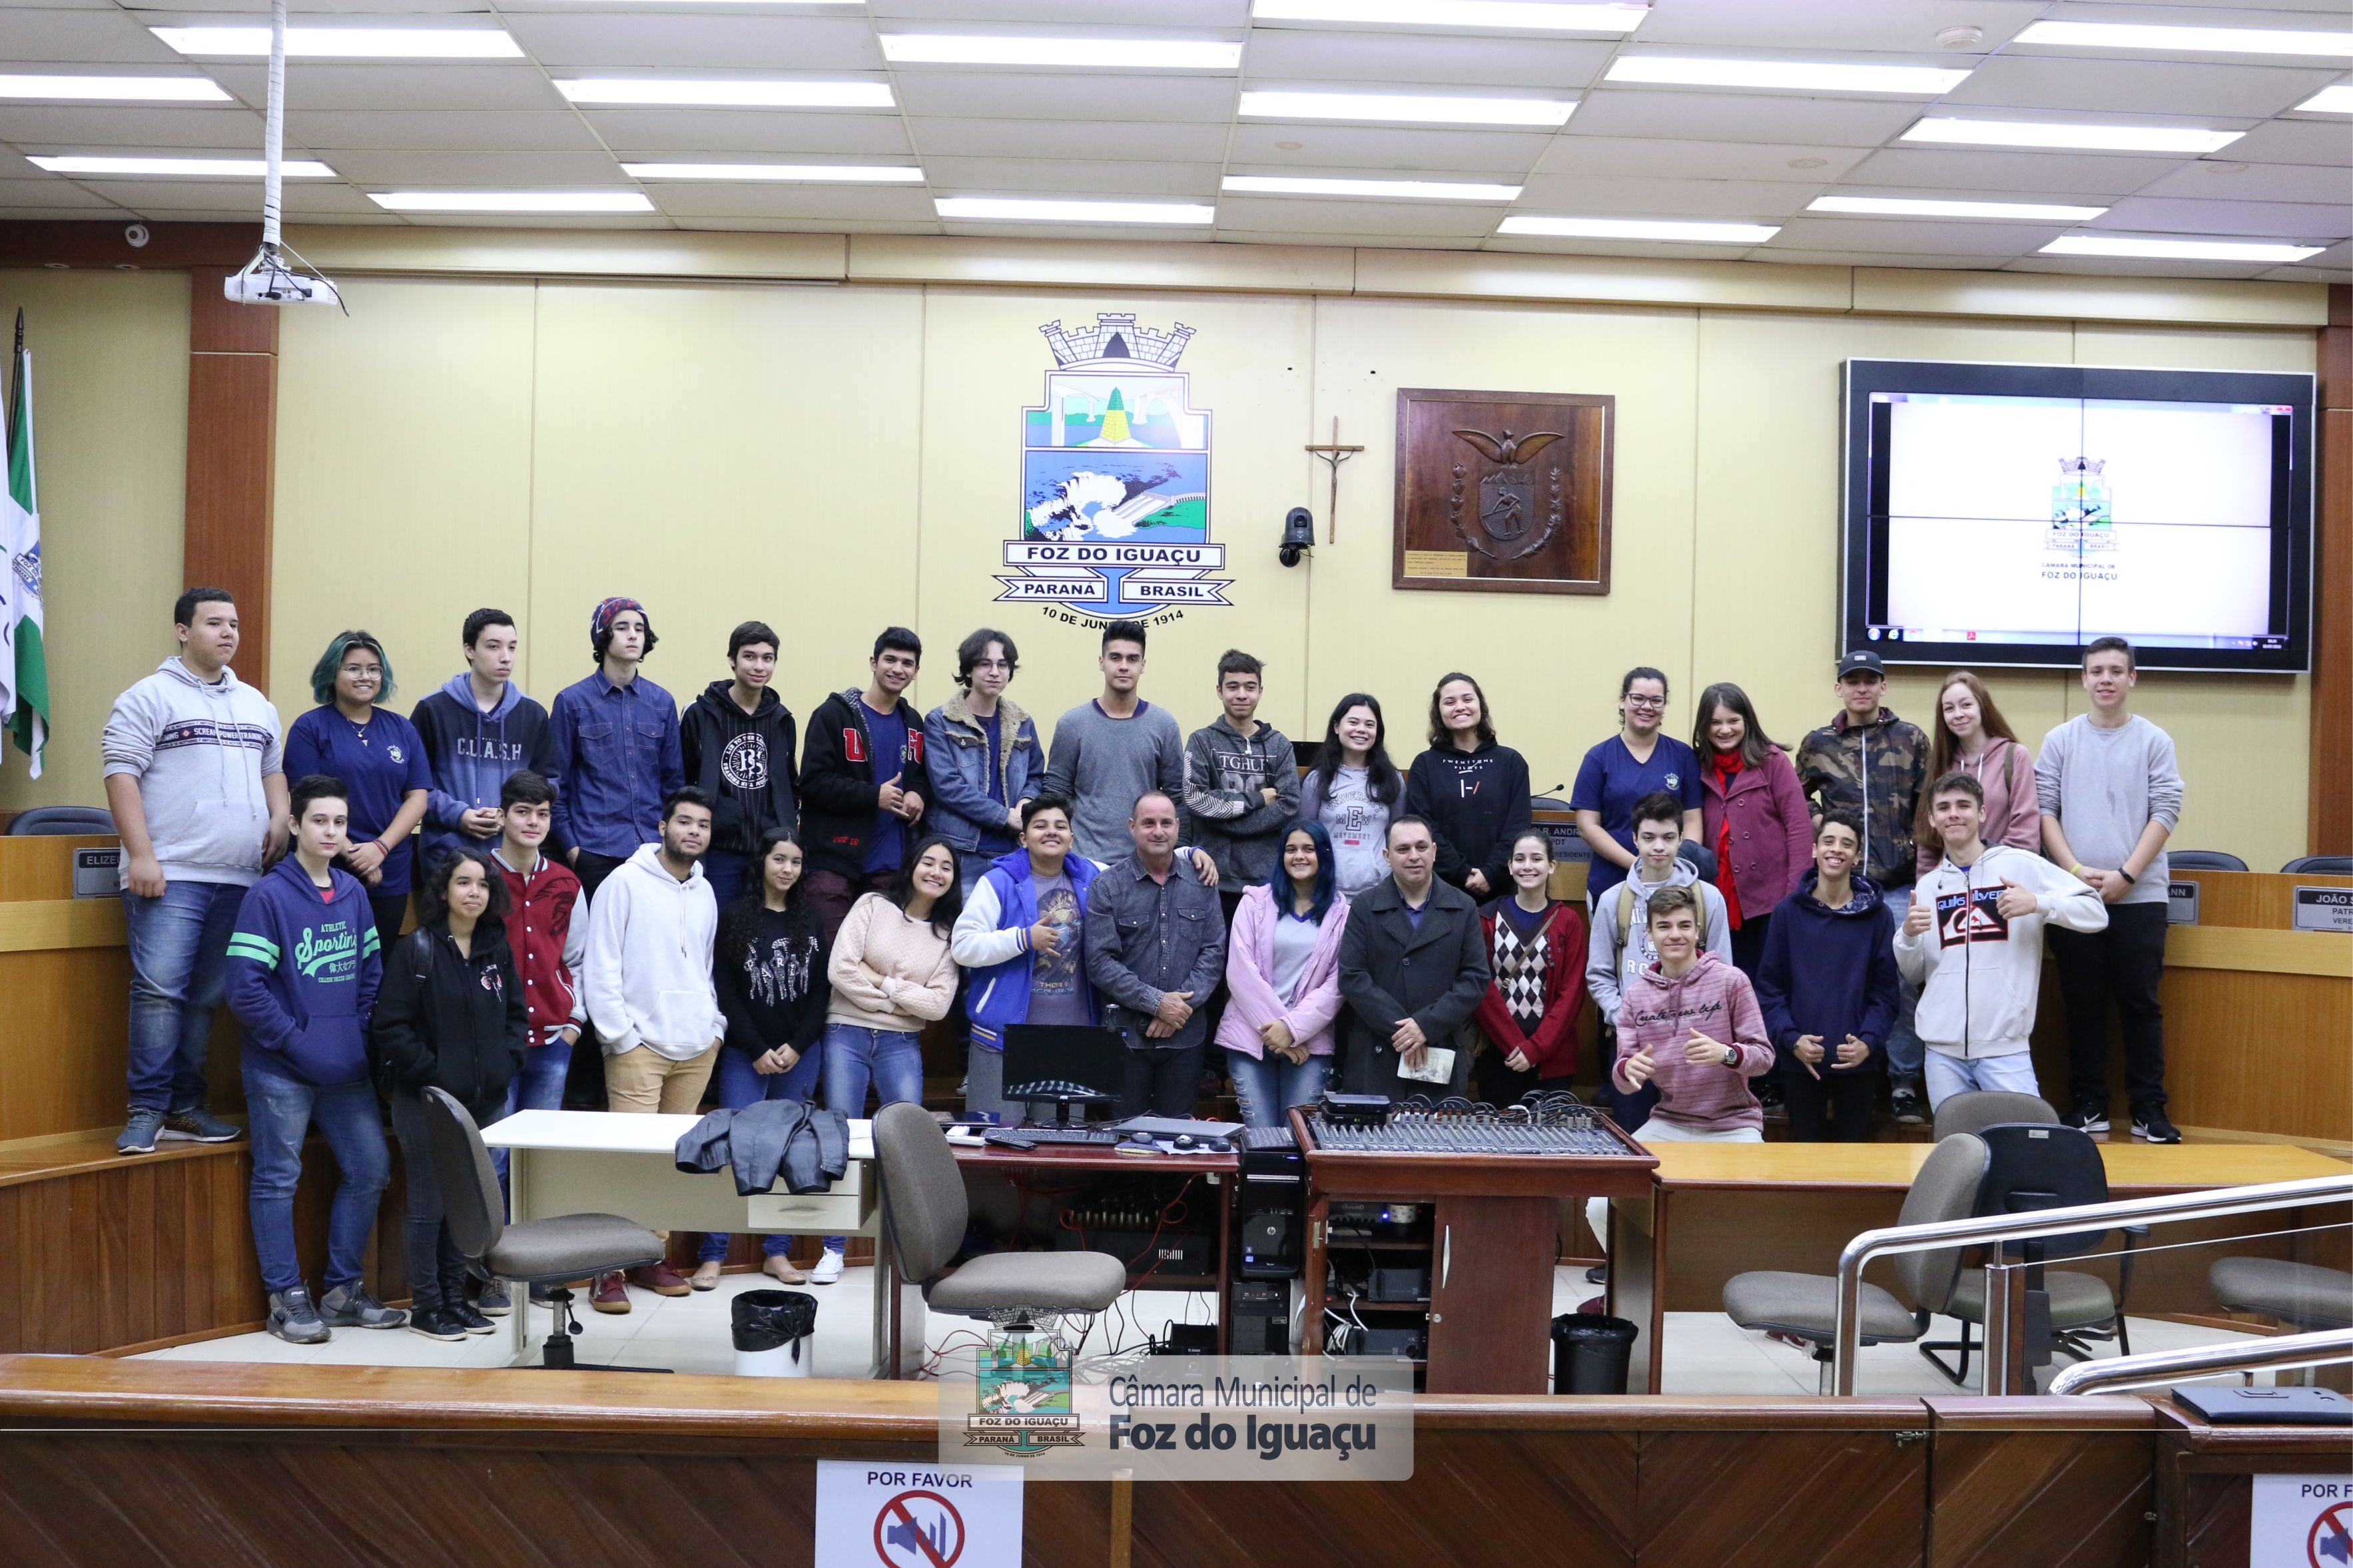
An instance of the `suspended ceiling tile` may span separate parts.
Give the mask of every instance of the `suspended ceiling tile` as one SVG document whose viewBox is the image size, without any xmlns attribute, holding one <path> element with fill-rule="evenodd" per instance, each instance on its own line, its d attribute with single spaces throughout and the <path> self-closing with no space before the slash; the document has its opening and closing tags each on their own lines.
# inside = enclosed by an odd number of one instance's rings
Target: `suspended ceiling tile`
<svg viewBox="0 0 2353 1568">
<path fill-rule="evenodd" d="M 917 68 L 898 70 L 893 77 L 901 107 L 911 115 L 992 119 L 1043 119 L 1106 121 L 1224 121 L 1230 120 L 1237 106 L 1237 78 L 1221 76 L 1118 75 Z"/>
<path fill-rule="evenodd" d="M 1748 259 L 1763 254 L 1761 247 L 1736 245 L 1620 241 L 1504 235 L 1500 233 L 1487 240 L 1482 248 L 1491 251 L 1538 254 L 1594 256 L 1619 258 L 1725 261 Z"/>
<path fill-rule="evenodd" d="M 2158 109 L 2168 114 L 2267 118 L 2311 97 L 2337 78 L 2335 69 L 2283 69 L 2274 66 L 2092 58 L 2001 58 L 1988 61 L 1939 102 L 1938 106 L 2144 114 Z"/>
<path fill-rule="evenodd" d="M 129 15 L 120 11 L 13 8 L 0 10 L 0 58 L 14 65 L 56 63 L 167 65 L 182 63 L 182 58 Z"/>
<path fill-rule="evenodd" d="M 79 182 L 122 206 L 142 212 L 195 209 L 231 211 L 241 214 L 248 221 L 259 221 L 262 196 L 260 181 L 91 179 Z M 378 210 L 357 192 L 335 180 L 294 181 L 289 180 L 285 187 L 285 211 L 326 213 Z"/>
<path fill-rule="evenodd" d="M 99 192 L 64 179 L 53 177 L 29 178 L 0 177 L 0 208 L 8 209 L 13 216 L 21 216 L 20 208 L 72 209 L 86 216 L 92 211 L 109 209 L 117 205 Z M 7 162 L 13 165 L 21 162 L 11 157 Z"/>
<path fill-rule="evenodd" d="M 1314 231 L 1262 231 L 1229 229 L 1220 224 L 1216 236 L 1220 242 L 1250 244 L 1362 248 L 1403 248 L 1421 250 L 1475 250 L 1482 247 L 1481 237 L 1391 234 L 1375 235 L 1336 234 Z"/>
<path fill-rule="evenodd" d="M 1107 19 L 1101 0 L 870 0 L 869 12 L 879 20 L 916 22 L 927 25 L 936 23 L 1099 25 Z M 1231 29 L 1247 24 L 1250 0 L 1136 0 L 1120 6 L 1116 19 L 1124 25 L 1168 29 L 1172 36 L 1187 36 L 1203 29 Z"/>
<path fill-rule="evenodd" d="M 1589 85 L 1611 57 L 1614 46 L 1608 42 L 1517 37 L 1253 29 L 1250 35 L 1242 63 L 1250 82 L 1445 84 L 1483 89 L 1521 88 L 1556 93 Z"/>
<path fill-rule="evenodd" d="M 248 146 L 259 151 L 264 134 L 262 115 L 237 103 L 207 108 L 70 105 L 35 105 L 13 103 L 0 106 L 0 142 L 77 145 L 85 148 L 152 148 L 159 152 L 191 147 Z"/>
<path fill-rule="evenodd" d="M 2232 236 L 2311 243 L 2353 237 L 2353 206 L 2343 204 L 2295 204 L 2253 201 L 2208 201 L 2143 195 L 2124 198 L 2088 227 L 2170 234 Z"/>
<path fill-rule="evenodd" d="M 645 153 L 707 153 L 711 161 L 727 161 L 730 154 L 762 155 L 828 153 L 905 156 L 911 150 L 904 123 L 897 115 L 752 110 L 617 109 L 587 111 L 583 118 L 608 147 Z"/>
<path fill-rule="evenodd" d="M 1061 120 L 913 118 L 908 121 L 916 148 L 925 154 L 946 153 L 977 157 L 1026 159 L 1081 156 L 1098 162 L 1219 162 L 1224 157 L 1229 132 L 1223 121 L 1189 124 L 1170 121 L 1092 126 Z"/>
<path fill-rule="evenodd" d="M 566 102 L 535 65 L 461 62 L 343 63 L 302 61 L 289 69 L 287 82 L 288 110 L 557 110 Z M 258 107 L 266 100 L 266 64 L 210 64 L 206 72 L 239 98 Z"/>
<path fill-rule="evenodd" d="M 1921 115 L 1918 102 L 1647 90 L 1601 86 L 1582 99 L 1567 127 L 1571 135 L 1877 147 L 1910 126 Z"/>
<path fill-rule="evenodd" d="M 2074 258 L 2030 255 L 2004 264 L 2004 271 L 2097 276 L 2174 277 L 2228 279 L 2253 279 L 2270 268 L 2269 263 L 2207 262 L 2175 258 Z"/>
<path fill-rule="evenodd" d="M 2353 190 L 2353 177 L 2345 169 L 2306 164 L 2230 163 L 2200 161 L 2182 166 L 2141 188 L 2137 195 L 2199 200 L 2250 201 L 2344 205 Z"/>
<path fill-rule="evenodd" d="M 1215 237 L 1211 225 L 1164 226 L 1095 224 L 1002 223 L 946 222 L 941 231 L 950 236 L 1026 240 L 1067 239 L 1113 242 L 1152 241 L 1208 243 Z"/>
<path fill-rule="evenodd" d="M 1231 163 L 1279 168 L 1320 166 L 1407 177 L 1424 173 L 1504 170 L 1522 173 L 1535 167 L 1556 140 L 1551 133 L 1346 125 L 1242 122 L 1233 128 L 1229 156 Z"/>
<path fill-rule="evenodd" d="M 1901 147 L 1877 152 L 1849 171 L 1842 184 L 1892 190 L 2008 192 L 2077 191 L 2112 197 L 2131 193 L 2166 173 L 2168 165 L 2161 159 L 2093 153 L 1960 150 Z"/>
<path fill-rule="evenodd" d="M 1502 204 L 1486 205 L 1447 201 L 1404 201 L 1384 202 L 1282 196 L 1246 196 L 1227 195 L 1219 197 L 1219 226 L 1237 230 L 1337 235 L 1367 234 L 1482 238 L 1492 233 L 1505 210 Z"/>
<path fill-rule="evenodd" d="M 612 186 L 625 181 L 614 158 L 605 152 L 476 152 L 344 150 L 334 156 L 331 163 L 345 179 L 380 186 L 418 189 L 453 187 L 538 188 Z"/>
<path fill-rule="evenodd" d="M 580 114 L 570 110 L 467 110 L 435 112 L 396 110 L 311 110 L 288 113 L 287 132 L 314 148 L 364 148 L 468 151 L 596 151 L 598 142 Z M 5 111 L 0 111 L 0 140 L 6 137 Z"/>
<path fill-rule="evenodd" d="M 771 217 L 863 226 L 870 219 L 922 225 L 937 222 L 930 196 L 922 186 L 864 186 L 649 181 L 644 187 L 659 210 L 683 221 L 711 217 Z"/>
<path fill-rule="evenodd" d="M 1773 244 L 1751 254 L 1750 259 L 1787 264 L 1871 268 L 1906 268 L 1964 270 L 1989 270 L 2000 265 L 2001 258 L 1955 252 L 1859 252 L 1842 249 L 1820 251 L 1782 247 L 1778 237 Z"/>
<path fill-rule="evenodd" d="M 1641 178 L 1682 178 L 1764 180 L 1818 184 L 1835 180 L 1868 154 L 1868 148 L 1607 137 L 1575 135 L 1556 138 L 1535 167 L 1535 174 Z"/>
<path fill-rule="evenodd" d="M 933 188 L 942 194 L 1055 194 L 1212 199 L 1218 195 L 1220 174 L 1218 164 L 1198 163 L 1135 163 L 963 157 L 930 154 L 922 163 Z"/>
<path fill-rule="evenodd" d="M 2010 258 L 2034 251 L 2071 228 L 2066 223 L 2024 224 L 1801 215 L 1789 220 L 1767 249 L 1784 247 L 1817 252 L 1840 250 Z"/>
<path fill-rule="evenodd" d="M 659 212 L 643 214 L 564 215 L 560 214 L 503 215 L 408 215 L 428 220 L 418 226 L 554 229 L 592 229 L 673 230 L 684 226 Z"/>
<path fill-rule="evenodd" d="M 2323 165 L 2342 170 L 2353 166 L 2353 125 L 2341 116 L 2329 119 L 2284 119 L 2256 126 L 2218 155 L 2249 162 Z"/>
<path fill-rule="evenodd" d="M 1801 210 L 1819 188 L 1779 182 L 1608 179 L 1560 174 L 1531 175 L 1514 210 L 1521 213 L 1588 217 L 1689 217 L 1709 220 L 1770 221 Z"/>
<path fill-rule="evenodd" d="M 1978 48 L 1987 51 L 2003 43 L 2048 9 L 2044 0 L 1870 0 L 1810 4 L 1783 0 L 1652 0 L 1651 13 L 1635 37 L 1644 45 L 1684 44 L 1723 47 L 1824 51 L 1939 51 L 1935 36 L 1945 27 L 1964 23 L 1980 27 L 1986 35 Z"/>
<path fill-rule="evenodd" d="M 837 220 L 712 216 L 698 217 L 679 226 L 698 231 L 807 233 L 839 234 L 853 227 Z M 864 235 L 910 235 L 936 236 L 944 233 L 944 226 L 936 221 L 898 221 L 869 218 L 856 223 L 853 232 Z"/>
<path fill-rule="evenodd" d="M 659 12 L 575 14 L 517 14 L 504 18 L 509 31 L 531 56 L 553 69 L 702 68 L 804 72 L 882 70 L 885 65 L 871 27 L 859 15 L 784 15 L 776 11 L 730 7 L 731 14 Z"/>
</svg>

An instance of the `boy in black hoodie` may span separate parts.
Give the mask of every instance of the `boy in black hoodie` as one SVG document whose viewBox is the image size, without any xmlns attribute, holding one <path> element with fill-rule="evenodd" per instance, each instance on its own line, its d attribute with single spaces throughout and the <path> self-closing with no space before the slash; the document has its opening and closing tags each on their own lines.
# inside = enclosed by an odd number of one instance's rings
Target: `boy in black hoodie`
<svg viewBox="0 0 2353 1568">
<path fill-rule="evenodd" d="M 931 788 L 924 763 L 922 715 L 902 697 L 920 668 L 921 640 L 908 628 L 892 626 L 878 636 L 870 659 L 871 679 L 865 689 L 849 689 L 830 695 L 817 708 L 805 740 L 800 781 L 805 819 L 802 839 L 807 858 L 808 897 L 818 909 L 828 949 L 855 900 L 866 891 L 886 892 L 913 837 Z"/>
<path fill-rule="evenodd" d="M 795 716 L 769 688 L 780 646 L 776 631 L 756 619 L 741 624 L 730 634 L 728 654 L 733 679 L 712 682 L 688 709 L 681 723 L 685 781 L 709 794 L 714 804 L 712 840 L 701 863 L 720 908 L 728 909 L 741 897 L 751 861 L 764 836 L 772 830 L 793 831 L 799 816 Z"/>
</svg>

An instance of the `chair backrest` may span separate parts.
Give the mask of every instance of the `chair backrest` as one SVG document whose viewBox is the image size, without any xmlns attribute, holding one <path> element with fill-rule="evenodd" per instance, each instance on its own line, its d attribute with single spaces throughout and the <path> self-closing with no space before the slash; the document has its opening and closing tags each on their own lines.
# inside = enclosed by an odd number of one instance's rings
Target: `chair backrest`
<svg viewBox="0 0 2353 1568">
<path fill-rule="evenodd" d="M 463 1105 L 441 1089 L 427 1087 L 421 1091 L 429 1134 L 433 1168 L 452 1238 L 460 1253 L 470 1260 L 481 1259 L 497 1245 L 503 1233 L 502 1205 L 495 1170 L 475 1121 Z"/>
<path fill-rule="evenodd" d="M 882 1195 L 886 1226 L 896 1247 L 902 1274 L 909 1280 L 924 1285 L 940 1274 L 962 1246 L 969 1216 L 967 1196 L 953 1150 L 933 1115 L 918 1104 L 902 1101 L 881 1108 L 871 1128 L 883 1181 Z"/>
<path fill-rule="evenodd" d="M 1972 1214 L 1989 1163 L 1987 1144 L 1974 1134 L 1962 1133 L 1940 1139 L 1915 1178 L 1900 1212 L 1898 1225 L 1910 1226 L 1968 1218 Z M 1943 1310 L 1952 1292 L 1966 1248 L 1957 1247 L 1895 1256 L 1896 1273 L 1919 1310 L 1931 1312 Z"/>
<path fill-rule="evenodd" d="M 2097 1143 L 2084 1131 L 2062 1125 L 2004 1124 L 1987 1127 L 1980 1133 L 1989 1149 L 1989 1165 L 1974 1211 L 1978 1215 L 2017 1214 L 2108 1202 L 2109 1194 L 2104 1163 Z M 2065 1257 L 2090 1251 L 2100 1244 L 2106 1232 L 2101 1229 L 2040 1238 L 2037 1245 L 2044 1257 Z"/>
<path fill-rule="evenodd" d="M 2210 869 L 2244 872 L 2250 868 L 2242 858 L 2229 852 L 2210 850 L 2177 849 L 2168 847 L 2166 854 L 2170 869 Z"/>
<path fill-rule="evenodd" d="M 48 805 L 31 807 L 16 815 L 7 824 L 6 836 L 75 836 L 115 833 L 116 826 L 110 811 L 102 807 L 66 805 Z"/>
<path fill-rule="evenodd" d="M 1934 1120 L 1934 1133 L 1939 1141 L 1958 1132 L 1978 1133 L 1989 1127 L 2007 1123 L 2057 1123 L 2060 1120 L 2053 1107 L 2037 1096 L 2011 1091 L 1980 1090 L 1966 1091 L 1950 1096 L 1936 1108 Z"/>
<path fill-rule="evenodd" d="M 2280 868 L 2284 874 L 2353 875 L 2353 857 L 2339 855 L 2315 855 L 2300 857 L 2290 860 Z"/>
</svg>

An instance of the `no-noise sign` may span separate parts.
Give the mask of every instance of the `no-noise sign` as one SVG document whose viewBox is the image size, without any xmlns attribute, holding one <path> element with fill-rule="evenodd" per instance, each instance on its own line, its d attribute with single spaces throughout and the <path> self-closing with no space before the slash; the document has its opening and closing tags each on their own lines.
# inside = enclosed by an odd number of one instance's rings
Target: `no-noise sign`
<svg viewBox="0 0 2353 1568">
<path fill-rule="evenodd" d="M 818 1461 L 815 1561 L 826 1568 L 1018 1568 L 1021 1555 L 1023 1472 L 1017 1467 L 950 1467 L 860 1461 Z"/>
<path fill-rule="evenodd" d="M 2316 1475 L 2257 1475 L 2253 1477 L 2249 1568 L 2353 1568 L 2353 1477 Z"/>
</svg>

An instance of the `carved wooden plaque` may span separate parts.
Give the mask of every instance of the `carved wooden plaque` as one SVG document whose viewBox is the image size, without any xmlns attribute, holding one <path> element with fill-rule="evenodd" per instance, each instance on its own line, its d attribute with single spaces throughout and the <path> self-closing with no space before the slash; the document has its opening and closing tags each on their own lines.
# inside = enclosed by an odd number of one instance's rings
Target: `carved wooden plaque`
<svg viewBox="0 0 2353 1568">
<path fill-rule="evenodd" d="M 1613 396 L 1403 389 L 1398 395 L 1393 587 L 1416 589 L 1603 595 L 1609 592 Z"/>
</svg>

